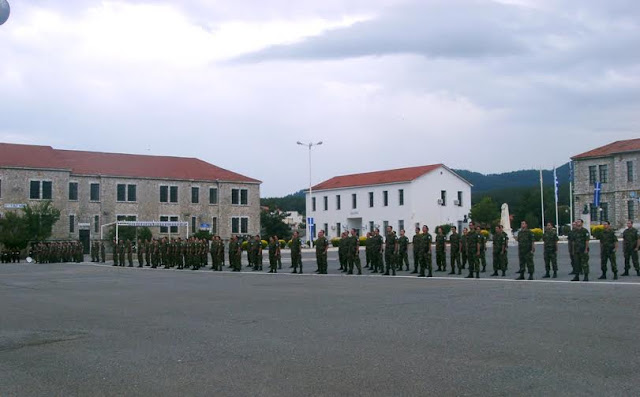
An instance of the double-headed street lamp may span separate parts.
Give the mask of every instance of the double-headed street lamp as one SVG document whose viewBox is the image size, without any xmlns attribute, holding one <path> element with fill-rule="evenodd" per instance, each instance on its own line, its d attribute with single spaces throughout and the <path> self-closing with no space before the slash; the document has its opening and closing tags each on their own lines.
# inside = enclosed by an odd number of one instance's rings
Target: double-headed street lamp
<svg viewBox="0 0 640 397">
<path fill-rule="evenodd" d="M 303 146 L 308 147 L 309 159 L 309 206 L 307 212 L 307 240 L 312 242 L 313 238 L 312 233 L 312 226 L 309 221 L 310 215 L 312 211 L 312 172 L 311 151 L 312 147 L 322 145 L 322 141 L 315 143 L 309 142 L 311 143 L 304 143 L 297 140 L 297 144 Z"/>
</svg>

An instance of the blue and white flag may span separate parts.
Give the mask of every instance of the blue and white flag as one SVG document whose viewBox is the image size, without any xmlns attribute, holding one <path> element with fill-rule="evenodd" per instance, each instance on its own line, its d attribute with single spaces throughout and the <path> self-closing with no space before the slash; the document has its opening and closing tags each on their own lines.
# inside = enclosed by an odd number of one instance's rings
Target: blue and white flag
<svg viewBox="0 0 640 397">
<path fill-rule="evenodd" d="M 595 184 L 594 193 L 594 207 L 598 207 L 600 206 L 601 190 L 601 184 L 600 182 L 596 182 Z"/>
<path fill-rule="evenodd" d="M 573 183 L 574 181 L 574 176 L 573 163 L 571 160 L 569 163 L 569 182 Z"/>
</svg>

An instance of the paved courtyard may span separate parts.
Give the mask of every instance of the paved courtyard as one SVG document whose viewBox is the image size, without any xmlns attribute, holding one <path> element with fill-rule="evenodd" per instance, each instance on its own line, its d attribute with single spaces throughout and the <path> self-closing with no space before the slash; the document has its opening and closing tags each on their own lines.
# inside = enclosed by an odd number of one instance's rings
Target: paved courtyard
<svg viewBox="0 0 640 397">
<path fill-rule="evenodd" d="M 327 396 L 518 395 L 627 396 L 640 394 L 640 352 L 638 332 L 640 325 L 640 276 L 625 277 L 619 282 L 568 283 L 569 266 L 561 261 L 560 280 L 541 281 L 542 269 L 538 251 L 536 281 L 514 282 L 515 258 L 510 258 L 510 277 L 467 280 L 461 276 L 420 279 L 403 272 L 397 277 L 338 275 L 334 251 L 329 266 L 332 275 L 290 275 L 286 255 L 282 274 L 124 268 L 90 264 L 0 264 L 0 396 L 136 395 L 269 396 Z M 592 255 L 592 276 L 599 276 L 599 264 Z M 316 268 L 306 253 L 306 271 Z"/>
</svg>

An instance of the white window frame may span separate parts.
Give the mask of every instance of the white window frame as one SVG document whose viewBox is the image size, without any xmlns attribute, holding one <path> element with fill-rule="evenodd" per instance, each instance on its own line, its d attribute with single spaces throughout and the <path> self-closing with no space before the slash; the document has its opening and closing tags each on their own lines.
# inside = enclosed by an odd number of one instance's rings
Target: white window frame
<svg viewBox="0 0 640 397">
<path fill-rule="evenodd" d="M 190 194 L 190 203 L 193 204 L 200 204 L 200 199 L 201 191 L 200 186 L 196 185 L 192 186 L 191 185 Z M 193 190 L 194 188 L 197 189 L 197 202 L 193 202 Z"/>
<path fill-rule="evenodd" d="M 249 226 L 249 217 L 245 216 L 234 216 L 230 218 L 230 225 L 231 233 L 234 234 L 248 234 Z M 233 222 L 236 218 L 238 223 L 238 227 L 237 231 L 234 231 L 233 226 Z M 243 221 L 241 220 L 246 219 L 246 230 L 243 231 L 242 226 Z"/>
<path fill-rule="evenodd" d="M 29 179 L 29 200 L 49 200 L 53 201 L 54 197 L 53 192 L 54 192 L 53 185 L 53 181 L 50 179 Z M 48 199 L 43 198 L 43 183 L 45 182 L 50 182 L 51 184 L 51 198 L 46 198 Z M 38 182 L 39 184 L 39 191 L 38 198 L 31 198 L 31 183 L 34 182 Z"/>
<path fill-rule="evenodd" d="M 179 203 L 179 189 L 178 185 L 174 185 L 162 184 L 158 186 L 159 190 L 158 189 L 159 197 L 159 203 L 162 204 L 171 204 L 175 205 Z M 167 189 L 167 201 L 161 201 L 161 193 L 162 187 L 166 187 Z M 171 201 L 171 190 L 172 186 L 176 188 L 176 201 Z"/>
<path fill-rule="evenodd" d="M 100 202 L 101 200 L 101 183 L 99 182 L 89 182 L 89 201 L 92 202 Z M 93 200 L 91 197 L 92 189 L 92 185 L 97 185 L 98 187 L 98 200 Z"/>
<path fill-rule="evenodd" d="M 218 187 L 214 187 L 210 186 L 209 189 L 209 195 L 208 199 L 209 205 L 218 205 L 219 199 L 219 191 Z M 211 191 L 214 190 L 216 191 L 215 196 L 215 202 L 211 202 Z"/>
</svg>

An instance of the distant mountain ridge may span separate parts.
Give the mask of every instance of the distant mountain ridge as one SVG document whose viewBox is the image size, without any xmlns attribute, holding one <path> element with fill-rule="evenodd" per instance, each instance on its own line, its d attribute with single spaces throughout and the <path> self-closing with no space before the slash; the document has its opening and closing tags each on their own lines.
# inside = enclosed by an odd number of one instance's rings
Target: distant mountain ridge
<svg viewBox="0 0 640 397">
<path fill-rule="evenodd" d="M 496 190 L 511 188 L 539 186 L 539 170 L 524 170 L 508 172 L 497 174 L 483 174 L 466 170 L 457 170 L 456 168 L 455 172 L 473 184 L 472 193 L 475 194 Z M 568 183 L 569 179 L 569 162 L 556 169 L 558 180 L 560 185 Z M 544 186 L 553 186 L 553 170 L 542 170 Z"/>
</svg>

